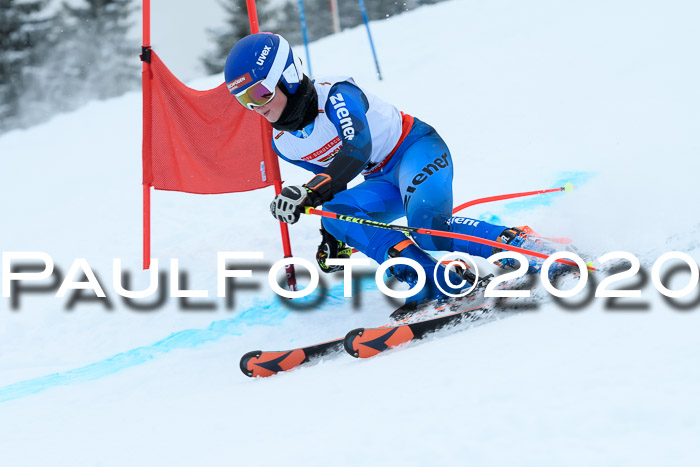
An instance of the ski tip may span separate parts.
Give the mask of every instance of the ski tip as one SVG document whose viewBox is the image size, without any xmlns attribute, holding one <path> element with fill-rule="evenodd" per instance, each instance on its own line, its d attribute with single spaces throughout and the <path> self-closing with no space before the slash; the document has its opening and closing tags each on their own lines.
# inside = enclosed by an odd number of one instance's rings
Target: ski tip
<svg viewBox="0 0 700 467">
<path fill-rule="evenodd" d="M 564 191 L 568 193 L 573 191 L 574 187 L 574 186 L 571 182 L 567 182 L 564 186 Z"/>
<path fill-rule="evenodd" d="M 344 346 L 347 352 L 354 357 L 359 358 L 369 358 L 387 350 L 410 341 L 415 337 L 409 325 L 396 326 L 383 328 L 364 329 L 360 328 L 349 332 L 344 339 Z"/>
<path fill-rule="evenodd" d="M 246 376 L 253 377 L 266 377 L 271 376 L 283 371 L 287 371 L 300 365 L 306 361 L 306 354 L 302 349 L 290 350 L 292 351 L 274 352 L 252 351 L 245 354 L 240 361 L 240 369 Z"/>
<path fill-rule="evenodd" d="M 263 352 L 260 350 L 255 351 L 251 351 L 247 353 L 242 356 L 239 365 L 241 370 L 246 376 L 253 377 L 255 373 L 249 368 L 248 364 L 252 358 L 259 358 Z"/>
<path fill-rule="evenodd" d="M 364 332 L 364 328 L 359 328 L 351 331 L 347 333 L 343 341 L 344 347 L 347 353 L 356 358 L 360 358 L 359 352 L 355 348 L 355 339 L 361 336 Z"/>
</svg>

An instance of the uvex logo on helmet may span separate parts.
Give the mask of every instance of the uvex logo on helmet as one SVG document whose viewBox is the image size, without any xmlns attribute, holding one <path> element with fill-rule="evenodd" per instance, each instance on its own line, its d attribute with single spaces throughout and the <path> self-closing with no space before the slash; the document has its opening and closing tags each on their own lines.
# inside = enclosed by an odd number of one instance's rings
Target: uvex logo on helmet
<svg viewBox="0 0 700 467">
<path fill-rule="evenodd" d="M 239 87 L 246 84 L 251 81 L 251 77 L 249 73 L 246 73 L 246 74 L 240 77 L 235 79 L 227 84 L 228 89 L 230 93 L 234 93 Z"/>
<path fill-rule="evenodd" d="M 256 62 L 258 66 L 263 66 L 267 57 L 271 50 L 271 46 L 264 46 L 264 47 L 260 55 L 260 56 Z"/>
</svg>

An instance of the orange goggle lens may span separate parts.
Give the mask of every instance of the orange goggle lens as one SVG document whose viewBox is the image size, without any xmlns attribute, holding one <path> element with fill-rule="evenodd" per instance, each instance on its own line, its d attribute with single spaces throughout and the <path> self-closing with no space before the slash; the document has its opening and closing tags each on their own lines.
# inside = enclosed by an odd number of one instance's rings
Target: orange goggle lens
<svg viewBox="0 0 700 467">
<path fill-rule="evenodd" d="M 276 91 L 276 87 L 271 90 L 263 85 L 263 80 L 260 80 L 245 90 L 235 95 L 236 99 L 245 107 L 251 110 L 255 107 L 265 105 L 273 99 Z"/>
</svg>

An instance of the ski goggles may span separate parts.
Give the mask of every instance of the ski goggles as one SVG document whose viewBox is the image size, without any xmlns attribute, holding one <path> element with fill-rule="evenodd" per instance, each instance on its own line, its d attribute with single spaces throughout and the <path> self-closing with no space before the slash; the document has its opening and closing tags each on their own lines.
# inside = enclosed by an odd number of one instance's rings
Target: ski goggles
<svg viewBox="0 0 700 467">
<path fill-rule="evenodd" d="M 276 85 L 271 90 L 265 85 L 264 80 L 260 80 L 240 93 L 234 94 L 239 103 L 251 111 L 255 107 L 264 105 L 270 102 L 274 97 L 276 93 Z"/>
</svg>

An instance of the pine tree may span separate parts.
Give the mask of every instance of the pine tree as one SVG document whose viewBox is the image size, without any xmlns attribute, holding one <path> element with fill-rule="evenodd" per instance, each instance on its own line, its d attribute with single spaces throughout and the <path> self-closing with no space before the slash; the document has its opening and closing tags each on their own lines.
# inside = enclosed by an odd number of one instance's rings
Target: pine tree
<svg viewBox="0 0 700 467">
<path fill-rule="evenodd" d="M 127 37 L 128 31 L 132 26 L 131 17 L 137 10 L 133 0 L 83 0 L 82 5 L 72 6 L 65 2 L 62 4 L 63 37 L 58 40 L 64 44 L 60 59 L 65 61 L 63 69 L 68 79 L 89 98 L 103 99 L 121 94 L 135 87 L 139 81 L 139 65 L 138 56 L 140 49 L 138 42 Z"/>
<path fill-rule="evenodd" d="M 268 20 L 265 25 L 265 30 L 282 35 L 291 45 L 303 44 L 303 37 L 301 27 L 299 5 L 298 0 L 287 0 L 282 3 L 278 0 L 277 7 L 268 11 Z M 315 18 L 321 16 L 323 12 L 315 11 L 309 0 L 305 0 L 305 14 L 308 28 L 311 29 L 309 22 L 310 18 L 314 22 Z M 327 20 L 330 21 L 330 15 Z"/>
<path fill-rule="evenodd" d="M 55 21 L 51 39 L 51 49 L 44 63 L 43 74 L 46 85 L 42 94 L 36 97 L 33 114 L 50 114 L 74 109 L 93 99 L 103 99 L 119 95 L 138 87 L 140 66 L 138 56 L 140 49 L 138 42 L 127 37 L 128 32 L 132 25 L 130 19 L 137 10 L 134 0 L 83 0 L 81 4 L 64 2 Z"/>
<path fill-rule="evenodd" d="M 221 4 L 225 11 L 227 16 L 225 27 L 214 29 L 209 29 L 208 32 L 214 43 L 214 49 L 206 54 L 201 60 L 207 72 L 211 74 L 220 73 L 224 68 L 226 58 L 230 50 L 237 41 L 251 33 L 246 3 L 246 0 L 221 0 Z M 271 15 L 265 10 L 268 5 L 268 0 L 256 0 L 256 9 L 261 31 L 272 31 L 269 27 L 270 22 L 269 19 Z"/>
<path fill-rule="evenodd" d="M 208 73 L 218 73 L 222 71 L 229 51 L 238 40 L 250 33 L 246 4 L 246 0 L 220 0 L 227 14 L 226 26 L 219 29 L 210 29 L 209 33 L 214 43 L 214 48 L 201 59 Z M 300 21 L 299 0 L 256 0 L 260 30 L 274 32 L 282 35 L 293 45 L 303 44 L 303 38 Z M 303 0 L 309 40 L 313 41 L 333 33 L 332 21 L 330 9 L 330 0 Z M 369 20 L 380 20 L 409 10 L 424 4 L 432 4 L 443 0 L 364 0 Z M 338 4 L 341 28 L 355 27 L 363 23 L 361 10 L 357 0 L 338 0 Z"/>
<path fill-rule="evenodd" d="M 23 126 L 22 116 L 26 93 L 29 89 L 41 87 L 42 83 L 37 78 L 37 71 L 44 54 L 44 48 L 49 28 L 49 18 L 45 11 L 47 4 L 46 0 L 31 1 L 13 0 L 0 0 L 0 132 Z"/>
<path fill-rule="evenodd" d="M 303 1 L 308 32 L 308 41 L 313 41 L 334 33 L 329 0 L 305 0 Z M 299 44 L 303 43 L 299 14 L 298 0 L 293 0 L 294 7 L 289 14 L 289 24 L 294 24 L 296 35 L 291 35 L 294 39 L 289 39 L 290 43 Z M 339 4 L 344 3 L 339 0 Z"/>
</svg>

